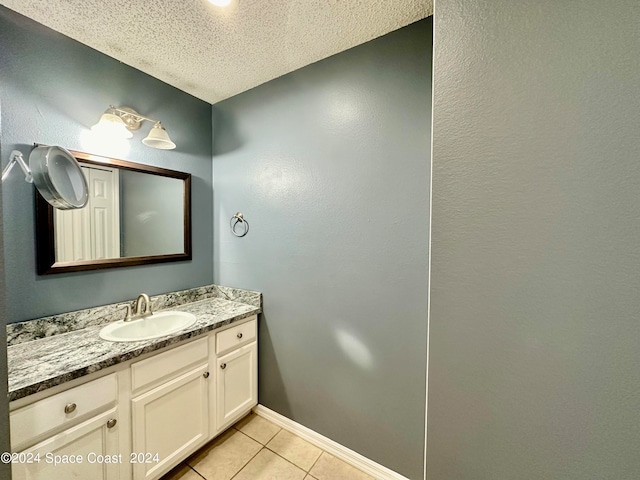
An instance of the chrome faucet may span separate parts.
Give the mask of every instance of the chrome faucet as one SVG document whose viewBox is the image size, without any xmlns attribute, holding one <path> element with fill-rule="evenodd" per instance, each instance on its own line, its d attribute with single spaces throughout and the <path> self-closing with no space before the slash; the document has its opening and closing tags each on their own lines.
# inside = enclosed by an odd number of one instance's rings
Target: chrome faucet
<svg viewBox="0 0 640 480">
<path fill-rule="evenodd" d="M 135 309 L 132 315 L 131 306 L 127 304 L 127 312 L 124 321 L 129 321 L 150 316 L 153 314 L 152 309 L 150 298 L 147 294 L 143 293 L 136 298 L 135 304 Z M 142 308 L 144 303 L 144 311 Z"/>
<path fill-rule="evenodd" d="M 136 302 L 136 311 L 135 315 L 139 317 L 144 317 L 152 315 L 152 310 L 151 303 L 150 299 L 148 295 L 143 293 L 137 297 Z M 142 302 L 144 302 L 145 310 L 142 310 Z"/>
</svg>

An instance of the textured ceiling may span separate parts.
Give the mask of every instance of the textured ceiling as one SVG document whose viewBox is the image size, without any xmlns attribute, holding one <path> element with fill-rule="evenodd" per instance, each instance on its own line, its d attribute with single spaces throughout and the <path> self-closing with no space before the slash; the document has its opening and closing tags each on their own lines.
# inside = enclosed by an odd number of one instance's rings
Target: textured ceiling
<svg viewBox="0 0 640 480">
<path fill-rule="evenodd" d="M 236 0 L 227 8 L 215 7 L 206 0 L 58 0 L 44 2 L 40 0 L 0 0 L 2 4 L 47 26 L 210 103 L 215 103 L 309 64 L 367 41 L 426 17 L 432 13 L 432 0 Z"/>
</svg>

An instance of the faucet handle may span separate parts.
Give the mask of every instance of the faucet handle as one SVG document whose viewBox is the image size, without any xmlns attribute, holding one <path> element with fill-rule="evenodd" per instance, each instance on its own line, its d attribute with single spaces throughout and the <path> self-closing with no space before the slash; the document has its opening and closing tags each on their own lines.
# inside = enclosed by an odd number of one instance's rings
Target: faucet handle
<svg viewBox="0 0 640 480">
<path fill-rule="evenodd" d="M 131 321 L 132 319 L 132 311 L 131 306 L 132 305 L 128 304 L 126 306 L 126 315 L 124 321 Z"/>
</svg>

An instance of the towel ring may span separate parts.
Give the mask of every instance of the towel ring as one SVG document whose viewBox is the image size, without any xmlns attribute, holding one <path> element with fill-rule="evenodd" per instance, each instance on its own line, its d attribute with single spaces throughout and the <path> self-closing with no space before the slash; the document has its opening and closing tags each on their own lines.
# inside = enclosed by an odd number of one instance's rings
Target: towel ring
<svg viewBox="0 0 640 480">
<path fill-rule="evenodd" d="M 249 229 L 249 223 L 244 218 L 242 212 L 238 212 L 230 218 L 230 227 L 233 234 L 237 237 L 244 237 L 248 233 Z M 244 231 L 239 232 L 235 230 L 239 223 L 244 226 Z"/>
</svg>

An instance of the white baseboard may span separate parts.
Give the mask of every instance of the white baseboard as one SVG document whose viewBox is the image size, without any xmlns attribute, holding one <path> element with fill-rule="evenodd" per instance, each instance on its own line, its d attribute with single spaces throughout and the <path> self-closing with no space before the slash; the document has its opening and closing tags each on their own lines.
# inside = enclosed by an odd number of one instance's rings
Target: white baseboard
<svg viewBox="0 0 640 480">
<path fill-rule="evenodd" d="M 383 466 L 340 444 L 264 406 L 259 404 L 253 410 L 256 414 L 289 431 L 327 452 L 337 458 L 374 477 L 379 480 L 408 480 L 407 478 Z"/>
</svg>

